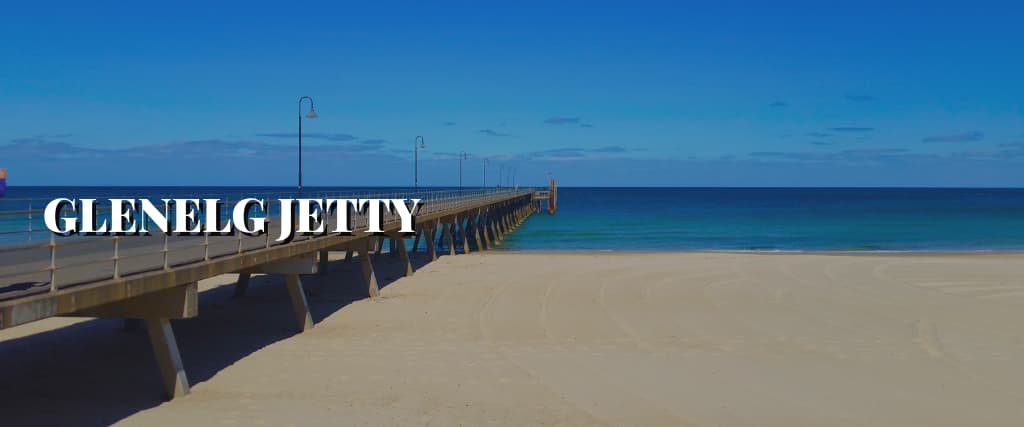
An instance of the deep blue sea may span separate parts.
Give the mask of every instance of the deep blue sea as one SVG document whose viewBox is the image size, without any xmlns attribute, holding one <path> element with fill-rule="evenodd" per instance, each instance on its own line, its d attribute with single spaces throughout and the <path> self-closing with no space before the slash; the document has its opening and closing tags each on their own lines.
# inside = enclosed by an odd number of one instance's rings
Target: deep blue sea
<svg viewBox="0 0 1024 427">
<path fill-rule="evenodd" d="M 682 250 L 935 251 L 1024 250 L 1024 189 L 784 188 L 565 188 L 558 191 L 557 214 L 535 215 L 505 242 L 508 249 L 540 250 Z"/>
<path fill-rule="evenodd" d="M 837 188 L 559 188 L 557 214 L 536 214 L 504 242 L 503 249 L 520 250 L 651 250 L 878 251 L 944 251 L 1024 250 L 1024 189 Z M 136 197 L 249 194 L 292 191 L 288 188 L 192 187 L 10 187 L 6 199 L 69 197 Z M 383 192 L 405 190 L 400 188 L 341 188 L 307 187 L 307 195 L 320 191 Z M 0 200 L 0 210 L 16 209 L 14 201 Z"/>
</svg>

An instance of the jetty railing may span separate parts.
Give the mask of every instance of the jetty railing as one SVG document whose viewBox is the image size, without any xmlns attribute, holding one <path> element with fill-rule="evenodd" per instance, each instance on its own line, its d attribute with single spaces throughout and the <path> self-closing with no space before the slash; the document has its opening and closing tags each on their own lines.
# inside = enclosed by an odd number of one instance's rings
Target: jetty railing
<svg viewBox="0 0 1024 427">
<path fill-rule="evenodd" d="M 168 270 L 176 266 L 262 249 L 324 236 L 297 236 L 286 242 L 275 241 L 280 229 L 280 213 L 270 209 L 266 214 L 265 232 L 261 235 L 248 235 L 236 232 L 229 235 L 171 235 L 150 227 L 150 233 L 133 236 L 60 236 L 50 232 L 43 224 L 43 212 L 50 199 L 0 199 L 0 242 L 11 241 L 0 245 L 0 300 L 42 292 L 55 292 L 62 288 L 156 270 Z M 348 192 L 342 191 L 308 192 L 301 197 L 317 199 L 422 199 L 422 204 L 416 216 L 463 209 L 491 201 L 496 201 L 530 193 L 529 189 L 484 189 L 374 192 Z M 269 192 L 148 198 L 160 207 L 174 227 L 169 205 L 162 203 L 162 198 L 216 198 L 229 205 L 247 198 L 265 199 L 271 208 L 279 198 L 298 198 L 294 192 Z M 365 230 L 368 224 L 366 215 L 356 215 L 352 219 L 352 230 Z M 396 213 L 384 213 L 384 226 L 400 220 Z M 111 210 L 109 206 L 96 209 Z"/>
</svg>

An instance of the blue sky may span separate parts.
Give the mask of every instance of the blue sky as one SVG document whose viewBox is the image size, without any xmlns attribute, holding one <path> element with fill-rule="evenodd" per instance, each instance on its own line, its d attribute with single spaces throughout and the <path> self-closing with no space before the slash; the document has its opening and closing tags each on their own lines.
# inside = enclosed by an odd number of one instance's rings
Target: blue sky
<svg viewBox="0 0 1024 427">
<path fill-rule="evenodd" d="M 305 185 L 412 185 L 412 138 L 422 134 L 428 143 L 420 164 L 422 185 L 457 185 L 459 151 L 470 153 L 464 169 L 466 185 L 480 185 L 483 159 L 489 159 L 488 184 L 496 183 L 500 168 L 514 169 L 521 184 L 541 184 L 549 171 L 565 185 L 765 185 L 798 186 L 837 185 L 1024 186 L 1024 34 L 1019 29 L 1024 5 L 972 3 L 968 5 L 863 3 L 836 6 L 827 3 L 650 3 L 635 1 L 617 5 L 598 2 L 520 2 L 499 6 L 477 2 L 423 3 L 307 2 L 268 6 L 253 2 L 230 4 L 116 5 L 105 2 L 6 5 L 0 22 L 0 167 L 8 168 L 10 185 L 83 184 L 204 185 L 292 185 L 295 181 L 297 100 L 302 94 L 314 97 L 320 118 L 304 122 Z"/>
</svg>

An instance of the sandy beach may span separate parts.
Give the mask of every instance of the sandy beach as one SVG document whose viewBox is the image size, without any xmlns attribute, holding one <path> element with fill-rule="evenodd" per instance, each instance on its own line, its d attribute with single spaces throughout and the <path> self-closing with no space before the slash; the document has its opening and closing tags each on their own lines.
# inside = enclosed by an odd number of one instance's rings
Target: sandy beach
<svg viewBox="0 0 1024 427">
<path fill-rule="evenodd" d="M 1024 254 L 883 254 L 861 255 L 682 253 L 489 253 L 453 256 L 420 266 L 414 277 L 399 278 L 384 255 L 377 264 L 385 285 L 380 298 L 366 300 L 356 264 L 332 263 L 332 275 L 304 278 L 316 322 L 315 329 L 296 336 L 286 293 L 278 278 L 256 277 L 246 298 L 231 299 L 229 275 L 202 283 L 200 317 L 173 324 L 193 387 L 191 395 L 166 403 L 159 399 L 160 384 L 143 331 L 123 332 L 118 321 L 52 319 L 0 332 L 0 350 L 6 367 L 0 374 L 0 415 L 3 425 L 46 424 L 152 426 L 213 425 L 520 425 L 831 426 L 874 425 L 927 426 L 1020 426 L 1024 418 Z"/>
</svg>

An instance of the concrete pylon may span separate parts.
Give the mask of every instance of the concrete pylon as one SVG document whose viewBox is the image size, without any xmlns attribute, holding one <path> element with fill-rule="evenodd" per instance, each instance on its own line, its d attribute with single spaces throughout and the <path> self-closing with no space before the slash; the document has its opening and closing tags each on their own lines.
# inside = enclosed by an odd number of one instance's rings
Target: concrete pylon
<svg viewBox="0 0 1024 427">
<path fill-rule="evenodd" d="M 167 399 L 173 399 L 190 393 L 190 388 L 178 348 L 169 319 L 163 318 L 145 319 L 147 331 L 164 386 L 164 394 Z"/>
<path fill-rule="evenodd" d="M 416 252 L 422 235 L 424 230 L 422 229 L 417 229 L 413 243 L 413 245 L 410 251 L 411 252 Z"/>
<path fill-rule="evenodd" d="M 477 250 L 480 251 L 487 249 L 482 245 L 481 239 L 480 232 L 477 221 L 478 221 L 478 217 L 475 213 L 469 220 L 471 224 L 470 227 L 475 240 Z"/>
<path fill-rule="evenodd" d="M 320 250 L 319 253 L 318 274 L 322 276 L 327 276 L 329 267 L 329 250 Z"/>
<path fill-rule="evenodd" d="M 395 234 L 391 241 L 395 243 L 395 247 L 391 250 L 395 250 L 400 258 L 400 262 L 404 263 L 405 270 L 404 274 L 406 277 L 414 275 L 414 272 L 406 245 L 404 239 L 399 235 Z"/>
<path fill-rule="evenodd" d="M 437 252 L 435 243 L 434 238 L 436 231 L 436 225 L 432 225 L 427 229 L 427 233 L 425 236 L 424 242 L 426 246 L 428 254 L 433 262 L 437 260 Z"/>
<path fill-rule="evenodd" d="M 484 243 L 484 249 L 490 249 L 493 247 L 491 241 L 490 235 L 487 229 L 487 220 L 485 211 L 481 213 L 478 217 L 476 225 L 478 235 L 482 235 Z"/>
<path fill-rule="evenodd" d="M 469 254 L 471 253 L 468 237 L 469 227 L 468 229 L 467 224 L 469 221 L 468 217 L 463 220 L 461 219 L 458 220 L 459 225 L 462 230 L 461 234 L 461 238 L 463 249 L 464 254 Z"/>
<path fill-rule="evenodd" d="M 297 324 L 297 328 L 300 333 L 313 327 L 313 322 L 306 297 L 301 280 L 298 274 L 285 274 L 286 285 L 292 304 Z"/>
<path fill-rule="evenodd" d="M 453 233 L 454 223 L 448 223 L 443 226 L 446 240 L 449 247 L 449 255 L 453 256 L 456 254 L 455 247 L 455 242 L 453 237 Z"/>
<path fill-rule="evenodd" d="M 239 273 L 237 281 L 234 290 L 234 297 L 240 297 L 244 296 L 247 290 L 251 276 L 251 273 Z"/>
<path fill-rule="evenodd" d="M 500 232 L 500 225 L 497 212 L 496 211 L 495 217 L 489 221 L 490 229 L 493 238 L 492 240 L 495 246 L 500 246 L 501 242 L 502 236 Z"/>
<path fill-rule="evenodd" d="M 371 240 L 375 239 L 374 237 L 370 237 L 363 240 L 361 245 L 359 245 L 359 260 L 365 281 L 368 288 L 369 297 L 375 297 L 379 296 L 379 289 L 374 270 L 370 258 L 370 248 Z"/>
</svg>

